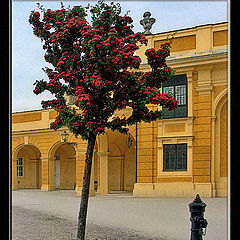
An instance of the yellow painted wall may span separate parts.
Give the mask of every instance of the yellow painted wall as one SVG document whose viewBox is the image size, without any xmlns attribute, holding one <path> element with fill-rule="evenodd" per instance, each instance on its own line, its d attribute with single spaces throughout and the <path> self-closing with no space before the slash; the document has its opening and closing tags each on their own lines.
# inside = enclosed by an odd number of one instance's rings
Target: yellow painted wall
<svg viewBox="0 0 240 240">
<path fill-rule="evenodd" d="M 136 152 L 134 146 L 133 146 L 129 149 L 127 148 L 125 153 L 124 166 L 124 190 L 131 191 L 129 190 L 133 190 L 134 185 L 135 181 L 136 165 Z"/>
<path fill-rule="evenodd" d="M 120 151 L 117 145 L 113 144 L 111 146 L 110 144 L 109 167 L 109 190 L 122 190 L 122 160 L 123 162 L 122 157 Z"/>
<path fill-rule="evenodd" d="M 158 122 L 157 145 L 158 158 L 157 162 L 158 170 L 158 176 L 156 185 L 150 177 L 153 171 L 154 161 L 147 158 L 139 156 L 139 161 L 144 161 L 138 165 L 147 169 L 141 171 L 138 183 L 134 186 L 134 195 L 143 197 L 150 196 L 191 196 L 197 191 L 206 197 L 219 196 L 219 194 L 213 195 L 217 187 L 217 192 L 224 191 L 219 189 L 225 189 L 225 193 L 220 196 L 226 196 L 226 185 L 222 180 L 215 184 L 216 172 L 211 170 L 215 162 L 221 161 L 213 155 L 212 149 L 214 144 L 213 133 L 213 123 L 214 115 L 212 110 L 214 102 L 221 92 L 227 89 L 228 82 L 227 63 L 227 22 L 221 24 L 200 26 L 192 29 L 184 29 L 179 31 L 169 32 L 152 36 L 149 36 L 148 48 L 154 47 L 158 49 L 161 43 L 165 42 L 167 38 L 172 38 L 172 43 L 171 54 L 167 62 L 176 72 L 176 74 L 187 74 L 188 82 L 188 117 L 184 119 L 165 119 Z M 162 149 L 163 143 L 179 143 L 185 141 L 188 145 L 188 157 L 190 161 L 188 165 L 189 170 L 185 173 L 176 172 L 170 174 L 162 172 Z M 225 142 L 225 147 L 221 148 L 222 164 L 219 168 L 219 174 L 227 169 L 226 159 L 227 151 L 226 109 L 221 117 L 221 123 L 225 123 L 224 127 L 220 124 L 218 131 L 222 128 L 221 142 Z M 151 71 L 146 62 L 140 66 L 145 71 Z M 221 57 L 217 58 L 210 52 L 221 51 Z M 144 51 L 140 49 L 138 54 L 145 60 Z M 186 43 L 191 40 L 191 44 Z"/>
<path fill-rule="evenodd" d="M 174 38 L 172 40 L 171 48 L 171 52 L 176 52 L 190 50 L 196 49 L 196 35 L 189 35 L 191 36 L 186 36 Z M 159 49 L 161 44 L 162 44 L 167 40 L 157 40 L 159 41 L 154 41 L 154 49 L 157 50 Z"/>
</svg>

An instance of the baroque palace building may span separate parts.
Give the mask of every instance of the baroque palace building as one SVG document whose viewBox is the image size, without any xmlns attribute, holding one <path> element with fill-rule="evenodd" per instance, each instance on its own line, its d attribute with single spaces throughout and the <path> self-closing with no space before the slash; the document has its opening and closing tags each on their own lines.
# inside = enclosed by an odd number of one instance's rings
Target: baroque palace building
<svg viewBox="0 0 240 240">
<path fill-rule="evenodd" d="M 172 37 L 172 44 L 171 53 L 166 62 L 176 71 L 174 77 L 162 86 L 162 93 L 172 93 L 179 102 L 179 107 L 171 113 L 163 109 L 163 119 L 149 123 L 141 123 L 130 127 L 129 135 L 122 135 L 116 132 L 109 131 L 97 137 L 94 153 L 90 189 L 90 196 L 97 194 L 107 194 L 113 191 L 133 191 L 133 197 L 193 197 L 198 193 L 204 197 L 228 197 L 228 22 L 223 22 L 156 34 L 147 35 L 149 45 L 140 47 L 137 53 L 142 59 L 141 71 L 150 71 L 144 54 L 145 50 L 150 48 L 159 49 L 160 44 Z M 75 189 L 77 195 L 81 195 L 81 188 L 83 179 L 84 165 L 87 142 L 75 137 L 65 128 L 55 131 L 49 129 L 50 123 L 56 118 L 56 112 L 51 109 L 12 113 L 12 189 L 34 188 L 46 191 L 61 189 Z M 61 139 L 61 135 L 65 130 L 69 133 L 68 142 L 77 142 L 77 146 L 67 144 Z M 115 113 L 119 116 L 123 115 L 127 116 L 131 110 L 126 109 Z M 132 144 L 126 145 L 128 139 Z M 157 106 L 148 106 L 153 109 Z M 71 97 L 68 103 L 72 103 Z"/>
</svg>

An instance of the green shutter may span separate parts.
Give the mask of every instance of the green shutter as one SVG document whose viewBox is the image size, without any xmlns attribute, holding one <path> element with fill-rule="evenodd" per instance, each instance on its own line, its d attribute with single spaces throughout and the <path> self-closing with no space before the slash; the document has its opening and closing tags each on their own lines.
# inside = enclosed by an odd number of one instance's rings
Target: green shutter
<svg viewBox="0 0 240 240">
<path fill-rule="evenodd" d="M 178 108 L 173 111 L 175 111 L 174 116 L 175 117 L 187 117 L 187 105 L 183 106 L 178 106 Z"/>
<path fill-rule="evenodd" d="M 165 107 L 162 108 L 163 117 L 164 119 L 173 118 L 175 117 L 175 110 L 171 111 L 170 111 Z"/>
</svg>

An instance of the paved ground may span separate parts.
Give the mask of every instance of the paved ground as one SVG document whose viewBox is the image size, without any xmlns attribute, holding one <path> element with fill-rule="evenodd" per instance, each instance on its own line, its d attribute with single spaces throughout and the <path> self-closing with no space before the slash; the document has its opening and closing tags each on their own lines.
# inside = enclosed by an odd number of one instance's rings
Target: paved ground
<svg viewBox="0 0 240 240">
<path fill-rule="evenodd" d="M 188 204 L 193 201 L 193 198 L 135 198 L 128 194 L 112 194 L 104 196 L 100 195 L 89 198 L 89 204 L 87 222 L 87 239 L 106 240 L 124 239 L 147 240 L 184 240 L 189 239 L 190 233 L 189 209 Z M 38 190 L 17 190 L 12 192 L 12 235 L 14 240 L 33 240 L 42 239 L 55 240 L 59 239 L 66 240 L 74 239 L 76 232 L 77 219 L 80 201 L 80 197 L 77 197 L 74 191 L 55 191 L 45 192 Z M 205 216 L 208 221 L 208 225 L 207 234 L 203 240 L 227 240 L 227 210 L 228 204 L 226 198 L 201 198 L 207 204 Z"/>
</svg>

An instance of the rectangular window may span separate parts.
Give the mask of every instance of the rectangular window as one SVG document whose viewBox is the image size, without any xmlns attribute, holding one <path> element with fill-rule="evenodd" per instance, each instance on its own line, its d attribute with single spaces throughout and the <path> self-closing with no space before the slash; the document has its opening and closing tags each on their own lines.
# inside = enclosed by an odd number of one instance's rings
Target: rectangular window
<svg viewBox="0 0 240 240">
<path fill-rule="evenodd" d="M 17 165 L 16 163 L 17 167 L 17 177 L 23 177 L 23 157 L 19 157 L 17 160 Z"/>
<path fill-rule="evenodd" d="M 178 108 L 171 111 L 167 111 L 169 110 L 166 108 L 164 106 L 162 110 L 163 114 L 163 119 L 171 118 L 186 117 L 187 117 L 187 79 L 186 74 L 182 74 L 180 75 L 176 75 L 172 77 L 169 81 L 165 82 L 163 82 L 162 89 L 163 94 L 167 94 L 173 98 L 174 100 L 178 100 Z"/>
<path fill-rule="evenodd" d="M 186 171 L 187 169 L 187 144 L 164 144 L 163 147 L 163 171 Z"/>
</svg>

